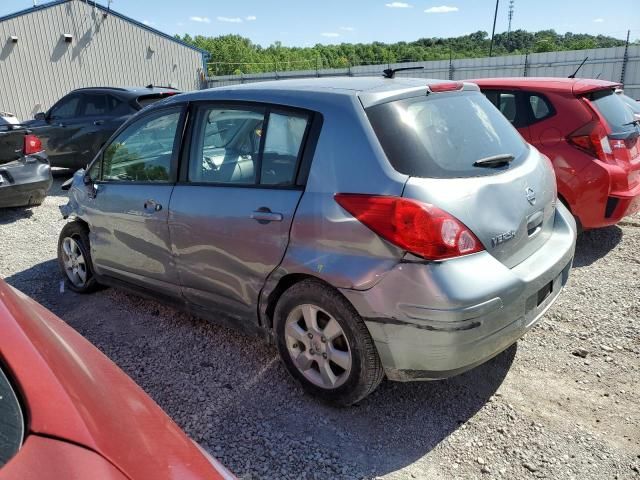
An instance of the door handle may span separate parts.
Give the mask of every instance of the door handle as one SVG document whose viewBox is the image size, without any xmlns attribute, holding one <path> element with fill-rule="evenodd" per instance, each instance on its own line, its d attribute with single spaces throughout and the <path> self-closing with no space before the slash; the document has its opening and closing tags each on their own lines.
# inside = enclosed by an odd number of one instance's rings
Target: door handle
<svg viewBox="0 0 640 480">
<path fill-rule="evenodd" d="M 262 207 L 257 210 L 251 213 L 250 218 L 255 220 L 262 224 L 264 224 L 275 221 L 279 222 L 283 220 L 283 216 L 281 213 L 273 212 L 267 207 Z"/>
<path fill-rule="evenodd" d="M 60 123 L 56 126 L 63 128 L 67 127 L 66 126 L 65 124 L 61 123 Z"/>
<path fill-rule="evenodd" d="M 104 120 L 97 120 L 93 122 L 93 125 L 97 126 L 102 125 L 104 124 Z"/>
<path fill-rule="evenodd" d="M 162 205 L 156 201 L 152 199 L 150 199 L 144 202 L 144 210 L 148 212 L 158 212 L 162 210 Z"/>
</svg>

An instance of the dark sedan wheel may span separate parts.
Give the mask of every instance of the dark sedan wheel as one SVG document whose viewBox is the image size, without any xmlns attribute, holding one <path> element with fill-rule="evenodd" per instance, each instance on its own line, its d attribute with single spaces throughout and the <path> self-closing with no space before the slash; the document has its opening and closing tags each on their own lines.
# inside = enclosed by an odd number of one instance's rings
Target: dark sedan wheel
<svg viewBox="0 0 640 480">
<path fill-rule="evenodd" d="M 275 311 L 275 326 L 277 345 L 284 364 L 291 375 L 311 394 L 336 405 L 347 406 L 357 402 L 375 390 L 383 378 L 384 373 L 373 341 L 362 319 L 347 300 L 327 285 L 314 280 L 306 280 L 289 288 L 280 298 Z"/>
<path fill-rule="evenodd" d="M 67 285 L 71 290 L 80 293 L 88 293 L 96 290 L 99 286 L 95 279 L 90 256 L 88 230 L 86 226 L 79 222 L 70 222 L 64 226 L 60 234 L 58 244 L 58 263 Z"/>
</svg>

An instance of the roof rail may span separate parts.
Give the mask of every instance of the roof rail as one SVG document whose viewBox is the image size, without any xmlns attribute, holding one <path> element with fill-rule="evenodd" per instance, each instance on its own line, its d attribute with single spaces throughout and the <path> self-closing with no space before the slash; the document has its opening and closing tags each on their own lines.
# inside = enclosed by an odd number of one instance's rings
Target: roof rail
<svg viewBox="0 0 640 480">
<path fill-rule="evenodd" d="M 92 87 L 83 87 L 72 90 L 72 92 L 74 92 L 86 90 L 94 90 L 98 89 L 109 90 L 128 91 L 128 89 L 120 87 L 102 86 L 94 86 Z"/>
</svg>

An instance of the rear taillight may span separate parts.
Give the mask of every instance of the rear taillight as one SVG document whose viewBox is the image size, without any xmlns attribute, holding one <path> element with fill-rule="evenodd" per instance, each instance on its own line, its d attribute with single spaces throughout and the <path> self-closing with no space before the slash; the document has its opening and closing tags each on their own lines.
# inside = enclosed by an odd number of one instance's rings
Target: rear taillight
<svg viewBox="0 0 640 480">
<path fill-rule="evenodd" d="M 23 155 L 31 155 L 42 151 L 43 150 L 41 141 L 36 135 L 30 134 L 24 135 Z"/>
<path fill-rule="evenodd" d="M 358 194 L 335 194 L 336 202 L 367 227 L 391 243 L 418 256 L 431 260 L 440 260 L 478 252 L 485 249 L 476 236 L 463 224 L 453 216 L 432 205 L 400 197 Z"/>
<path fill-rule="evenodd" d="M 612 162 L 614 159 L 612 154 L 612 150 L 606 130 L 599 121 L 592 121 L 570 134 L 568 137 L 569 142 L 578 148 L 605 162 Z"/>
</svg>

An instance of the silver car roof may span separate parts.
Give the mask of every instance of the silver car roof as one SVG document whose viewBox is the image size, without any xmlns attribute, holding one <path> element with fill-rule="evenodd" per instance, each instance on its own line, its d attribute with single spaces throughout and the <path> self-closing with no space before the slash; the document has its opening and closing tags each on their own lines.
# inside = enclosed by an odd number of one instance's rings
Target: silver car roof
<svg viewBox="0 0 640 480">
<path fill-rule="evenodd" d="M 388 79 L 381 77 L 333 77 L 277 80 L 219 87 L 186 93 L 173 98 L 173 101 L 185 100 L 190 101 L 227 98 L 235 100 L 263 101 L 272 94 L 274 98 L 281 98 L 283 94 L 291 94 L 300 93 L 306 96 L 311 93 L 319 96 L 328 95 L 334 96 L 338 95 L 358 97 L 365 108 L 381 103 L 396 99 L 425 94 L 428 86 L 443 83 L 451 83 L 446 80 L 401 77 L 401 78 Z M 464 83 L 464 90 L 479 90 L 475 84 Z"/>
</svg>

